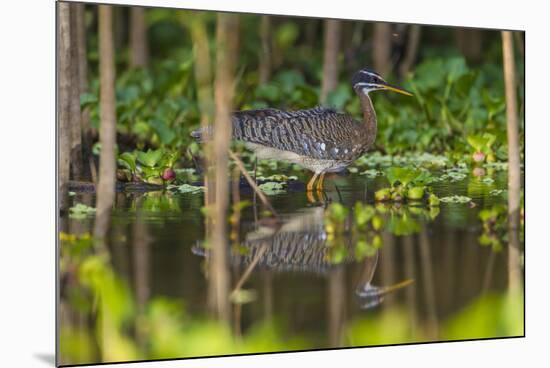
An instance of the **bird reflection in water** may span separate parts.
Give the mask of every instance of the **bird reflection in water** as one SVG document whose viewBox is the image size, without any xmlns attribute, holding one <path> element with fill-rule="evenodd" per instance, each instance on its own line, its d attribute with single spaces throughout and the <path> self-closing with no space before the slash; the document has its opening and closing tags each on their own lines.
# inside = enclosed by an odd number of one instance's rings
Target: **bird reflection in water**
<svg viewBox="0 0 550 368">
<path fill-rule="evenodd" d="M 378 261 L 378 249 L 365 256 L 357 257 L 354 247 L 357 242 L 352 233 L 348 231 L 344 234 L 338 247 L 344 247 L 343 256 L 336 261 L 330 253 L 334 251 L 335 245 L 329 242 L 325 226 L 325 209 L 321 207 L 314 207 L 289 215 L 284 215 L 276 219 L 272 218 L 258 221 L 256 228 L 246 234 L 238 249 L 233 248 L 230 252 L 230 263 L 234 266 L 240 266 L 246 268 L 235 289 L 239 289 L 253 270 L 269 270 L 277 272 L 302 272 L 325 276 L 334 270 L 343 267 L 348 264 L 357 263 L 362 264 L 360 276 L 355 288 L 355 294 L 362 309 L 368 309 L 378 306 L 384 299 L 386 295 L 411 284 L 414 280 L 408 279 L 391 286 L 377 286 L 372 284 Z M 209 257 L 208 250 L 199 242 L 191 249 L 195 255 Z"/>
</svg>

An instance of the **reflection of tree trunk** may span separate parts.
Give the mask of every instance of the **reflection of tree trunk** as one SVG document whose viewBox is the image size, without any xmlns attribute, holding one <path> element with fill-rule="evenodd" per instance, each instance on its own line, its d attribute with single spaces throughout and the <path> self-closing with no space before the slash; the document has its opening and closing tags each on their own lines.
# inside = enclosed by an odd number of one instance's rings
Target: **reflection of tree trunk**
<svg viewBox="0 0 550 368">
<path fill-rule="evenodd" d="M 70 58 L 71 78 L 70 97 L 71 151 L 71 168 L 73 180 L 81 180 L 83 172 L 82 149 L 81 118 L 80 103 L 80 90 L 79 86 L 80 82 L 79 74 L 78 51 L 78 35 L 77 12 L 76 4 L 70 4 Z"/>
<path fill-rule="evenodd" d="M 394 256 L 395 252 L 395 237 L 393 234 L 386 232 L 382 233 L 383 241 L 383 247 L 381 251 L 381 265 L 382 285 L 393 285 L 396 279 L 395 272 L 395 260 Z M 391 307 L 394 300 L 394 295 L 390 294 L 385 297 L 386 302 L 383 308 Z"/>
<path fill-rule="evenodd" d="M 320 100 L 321 103 L 326 103 L 328 94 L 336 88 L 338 81 L 338 57 L 340 45 L 340 37 L 341 23 L 337 20 L 325 20 L 324 32 L 324 49 L 323 72 Z"/>
<path fill-rule="evenodd" d="M 391 47 L 392 43 L 391 36 L 391 25 L 388 23 L 374 23 L 373 46 L 373 62 L 375 71 L 385 77 L 391 70 Z"/>
<path fill-rule="evenodd" d="M 71 55 L 70 44 L 70 4 L 61 2 L 57 4 L 59 26 L 57 35 L 58 41 L 58 125 L 59 142 L 58 146 L 59 206 L 61 210 L 66 209 L 68 203 L 67 190 L 67 185 L 69 180 L 70 166 L 70 146 L 71 142 L 70 125 L 70 107 L 71 85 L 71 64 L 70 59 Z"/>
<path fill-rule="evenodd" d="M 228 206 L 228 152 L 231 133 L 231 123 L 230 118 L 232 101 L 234 92 L 234 74 L 236 63 L 238 36 L 238 16 L 233 14 L 219 14 L 217 20 L 216 45 L 217 43 L 215 96 L 216 112 L 214 130 L 214 146 L 215 178 L 214 182 L 215 198 L 215 206 L 210 267 L 209 305 L 219 319 L 225 321 L 229 321 L 229 303 L 228 296 L 229 280 L 227 250 L 227 221 L 226 217 Z"/>
<path fill-rule="evenodd" d="M 260 29 L 261 47 L 259 61 L 259 84 L 265 84 L 270 79 L 271 71 L 271 41 L 272 43 L 271 34 L 271 20 L 270 16 L 265 15 L 261 17 Z"/>
<path fill-rule="evenodd" d="M 100 81 L 100 139 L 101 147 L 99 169 L 99 181 L 97 186 L 96 215 L 96 219 L 94 231 L 94 236 L 98 238 L 104 238 L 108 229 L 111 209 L 114 201 L 115 191 L 115 164 L 116 125 L 115 104 L 115 72 L 112 22 L 113 18 L 112 7 L 108 5 L 99 5 L 99 53 L 100 63 L 99 67 Z"/>
<path fill-rule="evenodd" d="M 136 6 L 130 8 L 130 67 L 133 68 L 145 67 L 148 63 L 148 55 L 147 28 L 145 16 L 145 8 Z"/>
<path fill-rule="evenodd" d="M 264 303 L 264 319 L 269 320 L 273 319 L 273 275 L 270 270 L 266 270 L 262 272 L 263 289 Z"/>
<path fill-rule="evenodd" d="M 430 240 L 426 229 L 422 229 L 420 233 L 420 247 L 421 261 L 423 273 L 423 280 L 425 293 L 427 312 L 428 310 L 428 336 L 432 339 L 438 339 L 438 322 L 436 306 L 435 290 L 434 283 L 433 266 L 430 251 Z"/>
<path fill-rule="evenodd" d="M 345 303 L 346 299 L 345 286 L 345 269 L 342 267 L 338 267 L 330 272 L 328 279 L 328 291 L 327 295 L 328 299 L 329 329 L 329 347 L 338 347 L 342 346 L 342 341 L 345 318 Z"/>
<path fill-rule="evenodd" d="M 414 235 L 409 235 L 403 238 L 403 243 L 405 262 L 405 278 L 416 280 L 415 259 L 415 252 Z M 418 315 L 416 294 L 417 290 L 417 282 L 413 282 L 406 290 L 406 298 L 408 307 L 410 324 L 411 324 L 411 336 L 416 336 L 417 320 L 417 313 Z"/>
<path fill-rule="evenodd" d="M 421 34 L 421 27 L 418 25 L 411 25 L 408 37 L 406 49 L 404 58 L 400 65 L 399 69 L 399 73 L 401 78 L 405 78 L 408 73 L 415 62 L 417 56 L 419 43 Z"/>
<path fill-rule="evenodd" d="M 72 4 L 76 9 L 76 26 L 77 48 L 79 87 L 79 94 L 82 94 L 88 91 L 88 74 L 87 51 L 86 45 L 87 40 L 86 35 L 85 12 L 85 5 L 76 3 Z M 82 152 L 83 176 L 87 178 L 91 176 L 89 164 L 92 157 L 91 148 L 91 138 L 89 108 L 84 108 L 81 112 L 81 119 L 80 117 L 82 140 Z"/>
<path fill-rule="evenodd" d="M 478 29 L 456 28 L 455 31 L 455 39 L 457 43 L 457 46 L 466 59 L 470 62 L 475 63 L 479 63 L 482 59 L 482 45 L 483 31 Z"/>
<path fill-rule="evenodd" d="M 147 226 L 143 221 L 141 211 L 138 206 L 138 210 L 136 220 L 133 226 L 133 268 L 137 307 L 138 307 L 138 313 L 142 315 L 145 313 L 145 307 L 150 297 L 150 260 L 151 256 L 150 247 L 150 238 Z M 146 333 L 145 326 L 138 321 L 136 328 L 136 334 L 139 346 L 145 349 L 146 339 Z"/>
</svg>

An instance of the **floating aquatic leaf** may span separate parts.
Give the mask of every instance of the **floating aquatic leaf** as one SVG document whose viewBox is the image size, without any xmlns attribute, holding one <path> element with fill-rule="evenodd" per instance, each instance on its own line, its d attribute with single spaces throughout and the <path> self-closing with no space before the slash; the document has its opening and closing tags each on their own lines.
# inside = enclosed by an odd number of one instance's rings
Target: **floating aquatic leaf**
<svg viewBox="0 0 550 368">
<path fill-rule="evenodd" d="M 274 195 L 278 194 L 286 192 L 285 191 L 285 187 L 282 183 L 276 182 L 267 182 L 260 185 L 259 186 L 260 189 L 267 195 Z"/>
<path fill-rule="evenodd" d="M 185 183 L 178 186 L 173 186 L 169 188 L 175 188 L 181 193 L 196 193 L 200 192 L 204 190 L 204 187 L 202 186 L 194 186 Z"/>
<path fill-rule="evenodd" d="M 275 174 L 267 177 L 261 176 L 257 176 L 257 180 L 261 181 L 276 182 L 286 182 L 292 180 L 298 180 L 298 177 L 293 175 L 289 176 L 282 174 Z"/>
<path fill-rule="evenodd" d="M 368 169 L 370 170 L 366 170 L 360 173 L 360 175 L 364 175 L 368 177 L 369 178 L 373 178 L 377 176 L 383 175 L 384 174 L 380 171 L 375 169 Z"/>
<path fill-rule="evenodd" d="M 471 198 L 466 196 L 456 195 L 452 195 L 454 196 L 448 196 L 440 198 L 440 201 L 447 203 L 466 203 L 471 202 Z"/>
<path fill-rule="evenodd" d="M 78 203 L 69 209 L 69 217 L 73 219 L 84 219 L 90 216 L 91 216 L 95 215 L 96 209 L 94 208 L 81 203 Z"/>
</svg>

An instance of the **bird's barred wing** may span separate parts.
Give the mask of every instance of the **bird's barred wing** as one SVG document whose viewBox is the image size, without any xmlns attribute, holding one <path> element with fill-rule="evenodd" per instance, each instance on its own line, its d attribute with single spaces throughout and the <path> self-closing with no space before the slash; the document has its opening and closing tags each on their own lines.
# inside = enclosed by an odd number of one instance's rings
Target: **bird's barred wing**
<svg viewBox="0 0 550 368">
<path fill-rule="evenodd" d="M 362 131 L 359 124 L 350 115 L 339 113 L 331 109 L 318 107 L 313 109 L 294 111 L 284 111 L 273 109 L 252 110 L 236 112 L 233 116 L 233 137 L 238 140 L 270 147 L 317 159 L 342 160 L 353 160 L 361 148 Z"/>
</svg>

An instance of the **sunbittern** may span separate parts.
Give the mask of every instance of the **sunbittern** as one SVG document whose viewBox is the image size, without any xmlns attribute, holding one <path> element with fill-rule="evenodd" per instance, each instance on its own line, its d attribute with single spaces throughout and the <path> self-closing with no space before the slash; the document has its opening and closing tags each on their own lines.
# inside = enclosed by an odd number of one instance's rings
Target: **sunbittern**
<svg viewBox="0 0 550 368">
<path fill-rule="evenodd" d="M 325 173 L 339 171 L 348 166 L 368 150 L 374 142 L 377 134 L 377 121 L 375 112 L 368 94 L 376 90 L 388 90 L 411 96 L 412 94 L 402 89 L 388 84 L 380 75 L 369 69 L 362 69 L 355 73 L 352 79 L 352 88 L 360 98 L 363 114 L 363 121 L 358 121 L 349 114 L 338 112 L 332 108 L 320 107 L 295 111 L 284 111 L 270 108 L 235 112 L 232 117 L 234 139 L 245 142 L 247 148 L 255 152 L 259 159 L 273 159 L 291 162 L 310 170 L 314 173 L 307 185 L 308 196 L 311 200 L 311 192 L 318 177 L 317 190 L 322 191 Z M 193 132 L 192 136 L 198 139 L 202 139 L 203 131 L 200 129 Z"/>
</svg>

